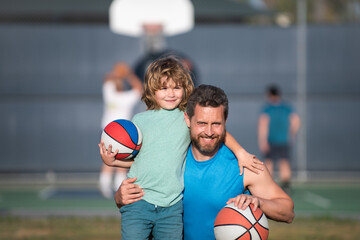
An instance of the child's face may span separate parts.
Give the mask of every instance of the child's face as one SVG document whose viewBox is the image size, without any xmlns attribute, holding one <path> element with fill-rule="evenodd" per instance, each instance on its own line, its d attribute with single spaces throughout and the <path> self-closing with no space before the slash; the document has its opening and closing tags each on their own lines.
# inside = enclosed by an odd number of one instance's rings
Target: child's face
<svg viewBox="0 0 360 240">
<path fill-rule="evenodd" d="M 162 85 L 161 89 L 155 91 L 155 99 L 157 103 L 162 109 L 171 110 L 177 108 L 181 102 L 183 98 L 184 90 L 182 86 L 178 86 L 171 78 L 168 81 L 166 77 L 163 77 L 161 80 Z"/>
</svg>

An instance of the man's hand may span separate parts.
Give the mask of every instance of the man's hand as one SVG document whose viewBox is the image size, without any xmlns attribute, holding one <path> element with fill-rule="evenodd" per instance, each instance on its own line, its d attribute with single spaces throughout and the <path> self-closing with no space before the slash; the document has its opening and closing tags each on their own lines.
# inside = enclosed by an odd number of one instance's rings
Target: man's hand
<svg viewBox="0 0 360 240">
<path fill-rule="evenodd" d="M 228 204 L 234 202 L 235 207 L 244 210 L 251 204 L 253 204 L 254 208 L 254 211 L 256 211 L 259 206 L 260 208 L 260 199 L 251 195 L 243 194 L 241 194 L 234 198 L 230 198 L 227 203 Z"/>
<path fill-rule="evenodd" d="M 144 191 L 143 190 L 139 185 L 133 183 L 135 182 L 137 178 L 136 177 L 134 178 L 125 179 L 115 193 L 114 198 L 117 206 L 120 208 L 125 205 L 127 205 L 135 202 L 141 200 L 144 195 Z"/>
</svg>

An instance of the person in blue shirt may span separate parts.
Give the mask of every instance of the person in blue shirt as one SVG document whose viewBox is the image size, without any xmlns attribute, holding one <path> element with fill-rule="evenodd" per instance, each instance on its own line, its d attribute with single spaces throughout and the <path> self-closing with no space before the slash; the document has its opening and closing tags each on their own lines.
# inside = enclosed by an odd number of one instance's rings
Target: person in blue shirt
<svg viewBox="0 0 360 240">
<path fill-rule="evenodd" d="M 265 159 L 265 163 L 271 174 L 273 175 L 275 164 L 278 163 L 281 186 L 287 193 L 290 193 L 290 185 L 291 175 L 292 175 L 290 162 L 289 162 L 291 146 L 300 127 L 300 119 L 293 109 L 291 105 L 283 100 L 281 96 L 280 88 L 276 85 L 272 85 L 267 88 L 266 93 L 267 101 L 264 106 L 259 117 L 258 128 L 258 140 L 259 148 Z"/>
<path fill-rule="evenodd" d="M 228 100 L 224 92 L 219 88 L 208 85 L 199 85 L 189 97 L 185 115 L 185 121 L 190 131 L 191 144 L 187 153 L 184 177 L 183 214 L 184 234 L 184 240 L 198 239 L 215 239 L 214 230 L 214 222 L 217 214 L 226 204 L 234 202 L 235 206 L 244 209 L 250 204 L 254 204 L 255 209 L 260 208 L 270 219 L 291 223 L 294 217 L 294 205 L 292 200 L 273 180 L 265 166 L 263 171 L 256 173 L 244 168 L 242 176 L 235 156 L 224 144 L 226 129 L 226 122 L 228 114 Z M 115 194 L 115 200 L 118 206 L 140 199 L 144 195 L 139 185 L 130 183 L 125 180 Z M 244 194 L 248 189 L 252 194 Z"/>
</svg>

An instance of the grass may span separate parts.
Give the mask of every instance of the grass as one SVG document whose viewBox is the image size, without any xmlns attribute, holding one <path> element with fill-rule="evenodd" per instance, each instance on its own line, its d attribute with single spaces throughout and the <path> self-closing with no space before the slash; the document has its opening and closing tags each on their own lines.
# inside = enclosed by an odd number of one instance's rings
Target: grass
<svg viewBox="0 0 360 240">
<path fill-rule="evenodd" d="M 280 223 L 272 221 L 269 221 L 269 240 L 327 240 L 350 240 L 359 239 L 360 233 L 360 222 L 356 220 L 348 219 L 337 219 L 329 217 L 315 217 L 311 218 L 297 218 L 290 224 Z"/>
<path fill-rule="evenodd" d="M 60 240 L 109 240 L 121 238 L 120 220 L 118 211 L 113 200 L 106 200 L 101 196 L 96 188 L 55 188 L 45 192 L 46 188 L 14 188 L 0 187 L 0 240 L 41 240 L 45 239 Z M 294 186 L 294 192 L 292 196 L 294 200 L 296 217 L 292 224 L 279 223 L 269 220 L 270 228 L 269 240 L 316 240 L 320 239 L 333 240 L 347 240 L 360 239 L 360 185 L 347 185 L 325 184 L 315 185 L 308 184 Z M 89 216 L 98 216 L 101 212 L 101 217 L 39 217 L 53 214 L 65 213 L 63 216 L 85 214 Z M 20 215 L 33 217 L 14 217 Z M 313 217 L 315 216 L 330 216 L 328 217 Z M 343 219 L 346 215 L 350 219 Z M 335 219 L 338 215 L 341 219 Z M 52 193 L 49 195 L 43 194 Z"/>
<path fill-rule="evenodd" d="M 116 218 L 67 218 L 63 217 L 35 218 L 0 217 L 0 239 L 13 240 L 35 240 L 50 239 L 55 240 L 60 239 L 75 240 L 95 240 L 99 239 L 104 240 L 120 239 L 120 219 Z M 315 218 L 296 218 L 292 224 L 278 223 L 273 221 L 269 221 L 270 227 L 270 231 L 269 240 L 318 240 L 322 239 L 331 240 L 348 240 L 359 239 L 360 233 L 360 222 L 356 220 L 336 219 L 328 217 L 317 217 Z"/>
<path fill-rule="evenodd" d="M 13 240 L 11 239 L 18 240 L 22 239 L 25 240 L 40 240 L 44 239 L 61 240 L 95 240 L 99 239 L 107 240 L 120 239 L 120 220 L 117 218 L 45 218 L 38 219 L 28 218 L 20 218 L 8 217 L 6 218 L 0 218 L 0 239 Z"/>
</svg>

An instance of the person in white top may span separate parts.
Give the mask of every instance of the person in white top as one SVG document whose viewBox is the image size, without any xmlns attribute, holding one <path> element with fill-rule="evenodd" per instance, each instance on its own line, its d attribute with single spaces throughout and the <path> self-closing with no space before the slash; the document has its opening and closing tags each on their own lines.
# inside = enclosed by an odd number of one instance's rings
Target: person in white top
<svg viewBox="0 0 360 240">
<path fill-rule="evenodd" d="M 104 106 L 104 110 L 101 125 L 103 130 L 107 124 L 117 119 L 126 119 L 130 120 L 132 117 L 135 105 L 140 102 L 143 90 L 143 84 L 130 68 L 125 62 L 117 62 L 114 66 L 111 72 L 105 76 L 102 90 Z M 99 180 L 99 189 L 103 196 L 109 199 L 113 197 L 113 192 L 117 190 L 121 183 L 127 176 L 128 168 L 115 168 L 102 164 Z M 125 80 L 130 87 L 129 91 L 125 89 Z M 113 182 L 113 176 L 115 170 L 116 172 L 115 177 Z"/>
</svg>

